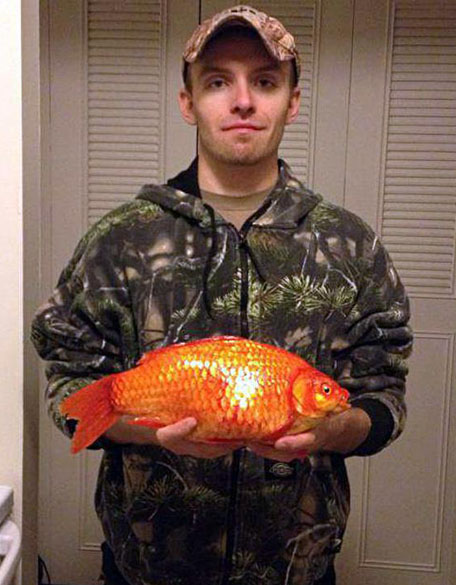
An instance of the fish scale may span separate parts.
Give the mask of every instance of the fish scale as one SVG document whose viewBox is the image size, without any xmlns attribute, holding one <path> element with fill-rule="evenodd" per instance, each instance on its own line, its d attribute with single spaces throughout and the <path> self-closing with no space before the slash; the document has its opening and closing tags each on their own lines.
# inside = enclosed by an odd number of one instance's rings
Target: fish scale
<svg viewBox="0 0 456 585">
<path fill-rule="evenodd" d="M 195 417 L 198 424 L 188 438 L 199 441 L 272 441 L 283 434 L 301 432 L 312 428 L 331 412 L 340 412 L 348 407 L 348 393 L 333 380 L 310 365 L 297 355 L 274 346 L 237 337 L 215 337 L 191 342 L 172 345 L 149 352 L 142 357 L 135 368 L 99 380 L 68 397 L 61 405 L 62 414 L 79 421 L 73 441 L 72 451 L 76 452 L 93 441 L 123 415 L 134 417 L 129 423 L 157 428 L 171 424 L 189 416 Z M 91 420 L 91 413 L 97 412 L 97 422 Z"/>
</svg>

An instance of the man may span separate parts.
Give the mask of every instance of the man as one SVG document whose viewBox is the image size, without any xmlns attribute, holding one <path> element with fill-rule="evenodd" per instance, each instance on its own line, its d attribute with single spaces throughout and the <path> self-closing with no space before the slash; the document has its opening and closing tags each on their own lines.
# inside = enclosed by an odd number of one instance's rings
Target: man
<svg viewBox="0 0 456 585">
<path fill-rule="evenodd" d="M 221 446 L 191 442 L 191 432 L 198 422 L 192 417 L 156 431 L 117 422 L 93 447 L 104 448 L 95 503 L 105 533 L 104 568 L 105 584 L 203 585 L 238 583 L 242 585 L 335 584 L 333 561 L 341 543 L 350 504 L 344 459 L 345 455 L 371 455 L 399 436 L 404 424 L 405 359 L 411 346 L 406 295 L 389 258 L 375 234 L 356 216 L 324 201 L 297 181 L 277 154 L 284 127 L 296 118 L 299 107 L 299 58 L 292 37 L 278 21 L 244 5 L 221 12 L 195 30 L 184 52 L 184 83 L 178 99 L 184 120 L 198 127 L 198 159 L 165 186 L 146 185 L 136 199 L 104 217 L 82 240 L 48 304 L 41 308 L 34 321 L 33 336 L 40 355 L 49 361 L 47 394 L 53 420 L 69 436 L 74 430 L 74 421 L 64 419 L 57 409 L 64 397 L 98 377 L 132 367 L 144 351 L 178 342 L 221 334 L 239 335 L 285 347 L 340 381 L 351 393 L 352 409 L 332 417 L 311 432 L 281 438 L 273 445 L 235 443 Z"/>
</svg>

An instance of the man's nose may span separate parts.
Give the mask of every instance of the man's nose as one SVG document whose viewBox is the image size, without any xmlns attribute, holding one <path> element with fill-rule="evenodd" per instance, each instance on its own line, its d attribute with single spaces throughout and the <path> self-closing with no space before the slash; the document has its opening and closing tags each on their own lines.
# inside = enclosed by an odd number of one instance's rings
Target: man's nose
<svg viewBox="0 0 456 585">
<path fill-rule="evenodd" d="M 240 80 L 234 85 L 233 89 L 234 91 L 233 95 L 232 110 L 235 113 L 239 113 L 243 115 L 253 112 L 255 108 L 254 103 L 254 97 L 252 91 L 252 89 L 249 84 L 246 80 Z"/>
</svg>

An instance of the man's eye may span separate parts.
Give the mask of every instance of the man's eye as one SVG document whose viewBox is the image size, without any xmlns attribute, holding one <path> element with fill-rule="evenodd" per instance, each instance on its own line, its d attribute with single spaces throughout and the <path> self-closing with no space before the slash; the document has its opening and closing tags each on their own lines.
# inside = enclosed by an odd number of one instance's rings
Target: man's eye
<svg viewBox="0 0 456 585">
<path fill-rule="evenodd" d="M 210 81 L 207 84 L 209 88 L 213 88 L 216 89 L 220 88 L 224 86 L 225 82 L 223 79 L 214 79 Z"/>
<path fill-rule="evenodd" d="M 258 80 L 258 85 L 262 88 L 266 88 L 264 89 L 275 87 L 275 84 L 273 80 L 265 78 L 262 78 Z"/>
</svg>

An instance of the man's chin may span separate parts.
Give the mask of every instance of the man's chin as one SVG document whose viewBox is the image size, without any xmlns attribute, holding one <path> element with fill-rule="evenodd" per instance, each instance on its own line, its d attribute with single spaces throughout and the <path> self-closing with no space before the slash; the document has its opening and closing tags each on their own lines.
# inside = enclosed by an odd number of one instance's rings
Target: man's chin
<svg viewBox="0 0 456 585">
<path fill-rule="evenodd" d="M 220 153 L 218 157 L 217 157 L 219 161 L 229 165 L 244 166 L 248 167 L 257 165 L 267 158 L 269 158 L 267 155 L 256 152 L 238 152 L 236 153 Z"/>
</svg>

